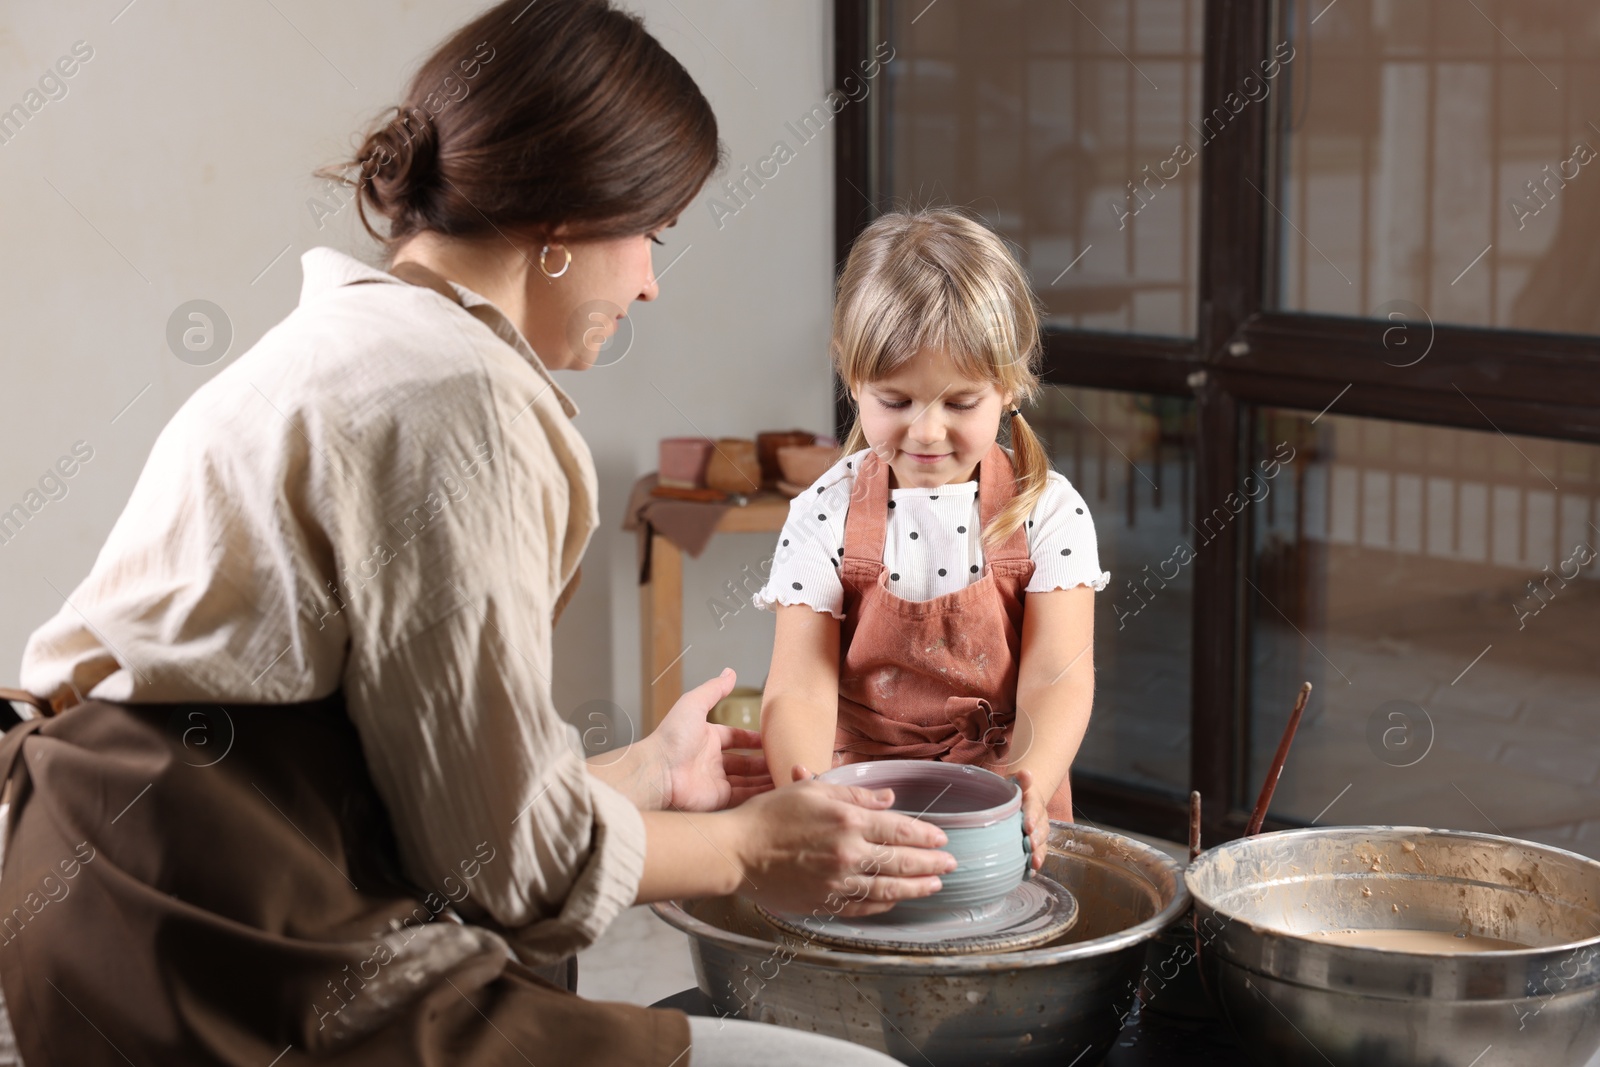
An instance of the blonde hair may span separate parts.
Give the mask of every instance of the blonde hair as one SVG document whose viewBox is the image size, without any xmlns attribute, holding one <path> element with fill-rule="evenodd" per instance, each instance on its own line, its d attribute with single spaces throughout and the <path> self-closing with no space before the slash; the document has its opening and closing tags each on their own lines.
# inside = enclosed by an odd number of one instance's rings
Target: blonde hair
<svg viewBox="0 0 1600 1067">
<path fill-rule="evenodd" d="M 953 208 L 930 208 L 886 214 L 873 221 L 856 239 L 838 281 L 832 324 L 831 360 L 848 390 L 892 374 L 925 347 L 947 351 L 964 377 L 993 383 L 1002 393 L 1012 393 L 1018 406 L 1038 394 L 1041 351 L 1039 332 L 1040 308 L 1020 265 L 999 237 L 986 226 Z M 1020 414 L 1011 419 L 1012 460 L 1016 476 L 1016 496 L 983 532 L 983 543 L 992 549 L 1022 526 L 1045 491 L 1050 462 L 1042 444 Z M 848 455 L 867 446 L 858 418 L 854 420 L 844 449 Z"/>
</svg>

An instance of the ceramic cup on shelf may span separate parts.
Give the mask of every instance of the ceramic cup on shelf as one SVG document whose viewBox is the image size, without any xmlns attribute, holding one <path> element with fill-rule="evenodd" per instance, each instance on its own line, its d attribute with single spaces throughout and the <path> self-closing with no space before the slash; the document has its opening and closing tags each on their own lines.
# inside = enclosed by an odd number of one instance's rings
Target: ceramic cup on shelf
<svg viewBox="0 0 1600 1067">
<path fill-rule="evenodd" d="M 705 477 L 707 486 L 736 494 L 752 494 L 761 490 L 761 472 L 755 440 L 725 437 L 716 441 L 707 465 Z"/>
<path fill-rule="evenodd" d="M 763 689 L 756 687 L 738 686 L 715 705 L 708 717 L 711 722 L 724 726 L 759 731 Z"/>
<path fill-rule="evenodd" d="M 959 764 L 913 760 L 890 760 L 841 765 L 818 776 L 821 781 L 870 789 L 893 789 L 892 810 L 915 816 L 944 830 L 949 840 L 943 849 L 958 859 L 957 869 L 941 876 L 942 889 L 928 897 L 898 902 L 896 908 L 920 913 L 983 908 L 1000 902 L 1031 874 L 1030 842 L 1022 830 L 1022 790 L 1015 782 L 983 768 Z"/>
<path fill-rule="evenodd" d="M 756 438 L 759 462 L 761 467 L 763 488 L 775 490 L 780 479 L 784 477 L 778 461 L 778 449 L 794 446 L 812 446 L 819 440 L 813 432 L 802 430 L 786 431 L 768 431 L 759 433 Z"/>
<path fill-rule="evenodd" d="M 658 446 L 658 475 L 660 485 L 681 488 L 704 488 L 706 484 L 706 470 L 715 446 L 713 441 L 707 438 L 679 437 L 661 439 Z"/>
<path fill-rule="evenodd" d="M 793 497 L 820 479 L 840 458 L 840 451 L 837 446 L 808 443 L 804 445 L 785 445 L 777 450 L 777 460 L 780 470 L 779 490 Z"/>
</svg>

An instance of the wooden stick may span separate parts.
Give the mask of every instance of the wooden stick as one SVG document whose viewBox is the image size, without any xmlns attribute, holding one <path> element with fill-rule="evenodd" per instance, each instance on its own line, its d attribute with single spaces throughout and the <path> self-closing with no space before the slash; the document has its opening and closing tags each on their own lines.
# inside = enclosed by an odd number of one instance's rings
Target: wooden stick
<svg viewBox="0 0 1600 1067">
<path fill-rule="evenodd" d="M 1313 685 L 1308 681 L 1303 684 L 1279 744 L 1273 761 L 1258 797 L 1254 811 L 1245 831 L 1245 836 L 1252 836 L 1260 832 L 1275 789 Z"/>
<path fill-rule="evenodd" d="M 1199 791 L 1192 791 L 1190 795 L 1189 848 L 1189 860 L 1192 864 L 1201 850 L 1201 795 Z"/>
</svg>

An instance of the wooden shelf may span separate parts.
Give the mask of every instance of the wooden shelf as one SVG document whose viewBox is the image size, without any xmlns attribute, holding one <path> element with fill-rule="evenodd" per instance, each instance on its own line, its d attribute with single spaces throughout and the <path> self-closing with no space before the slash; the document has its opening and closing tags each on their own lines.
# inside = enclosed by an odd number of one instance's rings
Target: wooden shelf
<svg viewBox="0 0 1600 1067">
<path fill-rule="evenodd" d="M 682 658 L 686 650 L 683 641 L 683 550 L 661 535 L 652 531 L 650 580 L 640 586 L 640 613 L 642 650 L 641 707 L 646 718 L 646 733 L 654 730 L 683 692 Z M 716 525 L 716 533 L 778 533 L 788 517 L 790 499 L 780 494 L 765 492 L 752 496 L 747 505 L 731 507 Z"/>
</svg>

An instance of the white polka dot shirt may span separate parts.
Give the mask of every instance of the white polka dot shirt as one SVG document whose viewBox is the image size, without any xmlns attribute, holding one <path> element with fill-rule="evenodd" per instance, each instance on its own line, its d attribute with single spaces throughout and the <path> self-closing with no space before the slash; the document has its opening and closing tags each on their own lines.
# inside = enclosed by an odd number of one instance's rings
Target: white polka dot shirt
<svg viewBox="0 0 1600 1067">
<path fill-rule="evenodd" d="M 978 482 L 974 480 L 930 488 L 899 488 L 891 490 L 883 561 L 888 571 L 888 590 L 905 600 L 923 601 L 958 591 L 981 577 L 984 564 L 978 502 Z M 839 571 L 843 556 L 845 517 L 863 450 L 843 459 L 794 500 L 773 557 L 767 583 L 752 602 L 767 611 L 778 605 L 805 605 L 843 619 L 843 589 Z M 1025 591 L 1031 593 L 1088 585 L 1099 592 L 1109 583 L 1110 574 L 1100 569 L 1094 525 L 1084 499 L 1064 476 L 1052 469 L 1042 496 L 1026 523 L 1026 536 L 1035 569 Z"/>
</svg>

